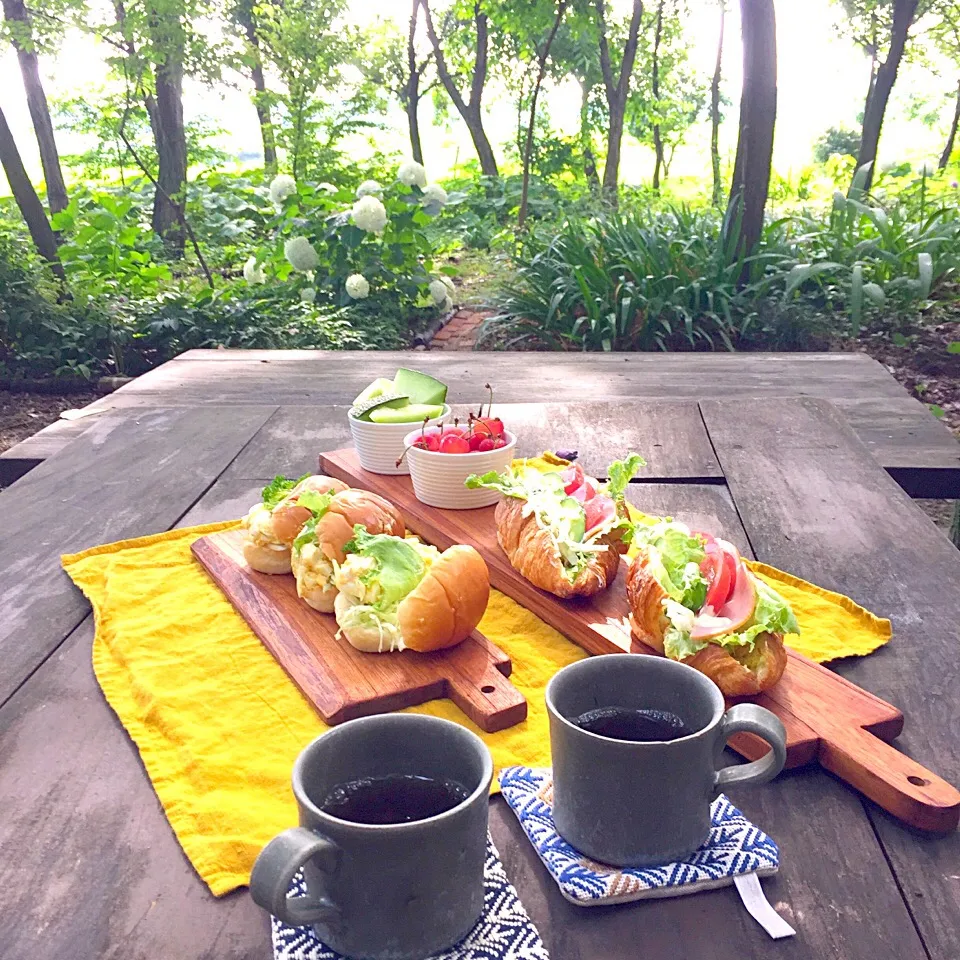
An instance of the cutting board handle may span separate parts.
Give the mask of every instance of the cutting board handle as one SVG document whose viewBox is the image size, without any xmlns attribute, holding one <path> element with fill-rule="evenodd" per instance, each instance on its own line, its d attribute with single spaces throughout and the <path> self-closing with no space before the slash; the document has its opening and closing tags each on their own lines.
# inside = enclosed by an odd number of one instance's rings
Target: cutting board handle
<svg viewBox="0 0 960 960">
<path fill-rule="evenodd" d="M 508 728 L 525 719 L 527 715 L 527 702 L 523 695 L 507 678 L 511 668 L 509 660 L 498 665 L 488 660 L 483 662 L 482 672 L 477 671 L 478 658 L 470 657 L 468 651 L 471 640 L 447 652 L 447 697 L 485 732 L 492 733 Z"/>
<path fill-rule="evenodd" d="M 827 732 L 821 733 L 820 764 L 847 782 L 895 816 L 918 829 L 934 832 L 948 832 L 956 829 L 960 820 L 960 793 L 953 786 L 879 738 L 859 727 L 853 730 L 845 729 L 835 739 Z"/>
</svg>

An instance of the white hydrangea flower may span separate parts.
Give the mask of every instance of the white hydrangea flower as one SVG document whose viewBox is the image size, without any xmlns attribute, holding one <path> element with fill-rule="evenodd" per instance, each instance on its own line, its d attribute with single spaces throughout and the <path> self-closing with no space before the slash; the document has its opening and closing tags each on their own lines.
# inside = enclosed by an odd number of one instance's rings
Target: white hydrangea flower
<svg viewBox="0 0 960 960">
<path fill-rule="evenodd" d="M 404 184 L 408 186 L 416 185 L 421 188 L 426 187 L 427 181 L 425 168 L 419 163 L 412 160 L 408 160 L 401 164 L 397 173 L 397 179 Z"/>
<path fill-rule="evenodd" d="M 441 208 L 446 205 L 448 197 L 445 189 L 440 184 L 429 184 L 423 188 L 423 197 L 424 203 L 434 202 L 439 204 Z"/>
<path fill-rule="evenodd" d="M 368 297 L 370 290 L 370 285 L 368 281 L 362 274 L 357 273 L 349 276 L 345 282 L 345 288 L 348 295 L 353 299 L 364 299 Z"/>
<path fill-rule="evenodd" d="M 308 286 L 301 289 L 299 296 L 300 300 L 306 302 L 314 302 L 316 297 L 317 289 L 311 286 Z"/>
<path fill-rule="evenodd" d="M 251 285 L 266 283 L 266 276 L 262 265 L 259 265 L 255 256 L 251 256 L 245 263 L 243 269 L 243 276 L 246 282 Z"/>
<path fill-rule="evenodd" d="M 269 188 L 270 198 L 275 205 L 282 205 L 283 201 L 289 196 L 295 193 L 297 188 L 295 179 L 291 176 L 286 174 L 278 174 L 271 182 Z"/>
<path fill-rule="evenodd" d="M 368 195 L 357 200 L 352 209 L 353 220 L 356 225 L 367 232 L 378 233 L 382 232 L 388 220 L 386 209 L 381 201 L 374 196 Z"/>
<path fill-rule="evenodd" d="M 445 275 L 440 275 L 439 280 L 447 287 L 448 293 L 452 296 L 455 292 L 455 285 L 452 279 Z"/>
<path fill-rule="evenodd" d="M 327 182 L 322 182 L 317 185 L 317 189 L 324 192 L 329 193 L 334 193 L 338 192 L 338 188 L 334 184 Z"/>
<path fill-rule="evenodd" d="M 449 297 L 450 292 L 446 284 L 441 279 L 434 279 L 429 285 L 430 294 L 435 304 L 439 306 L 443 304 Z"/>
<path fill-rule="evenodd" d="M 356 194 L 357 200 L 368 195 L 375 195 L 379 196 L 382 192 L 382 186 L 375 180 L 369 179 L 362 182 L 357 189 Z"/>
<path fill-rule="evenodd" d="M 318 254 L 306 237 L 299 236 L 288 239 L 284 246 L 284 252 L 287 259 L 294 269 L 303 272 L 308 272 L 316 268 L 319 263 Z"/>
</svg>

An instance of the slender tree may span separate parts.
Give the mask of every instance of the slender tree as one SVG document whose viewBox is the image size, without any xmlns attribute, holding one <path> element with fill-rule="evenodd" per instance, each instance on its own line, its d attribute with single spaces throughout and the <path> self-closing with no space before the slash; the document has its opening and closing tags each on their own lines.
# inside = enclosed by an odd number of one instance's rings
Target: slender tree
<svg viewBox="0 0 960 960">
<path fill-rule="evenodd" d="M 946 143 L 938 163 L 938 169 L 945 169 L 949 162 L 953 153 L 957 134 L 960 123 L 960 84 L 958 84 L 958 89 L 955 104 L 955 108 Z"/>
<path fill-rule="evenodd" d="M 776 24 L 773 0 L 740 0 L 743 53 L 743 76 L 737 154 L 725 221 L 728 239 L 736 239 L 738 253 L 746 256 L 754 249 L 762 233 L 765 206 L 768 194 L 777 104 Z M 735 238 L 730 235 L 735 225 L 739 225 L 739 235 Z"/>
<path fill-rule="evenodd" d="M 630 80 L 636 58 L 643 7 L 642 0 L 633 0 L 631 17 L 619 70 L 615 72 L 609 42 L 609 27 L 604 0 L 594 0 L 598 27 L 600 61 L 609 114 L 608 121 L 607 153 L 602 184 L 604 192 L 611 201 L 616 201 L 625 112 L 629 92 Z"/>
<path fill-rule="evenodd" d="M 481 103 L 488 70 L 489 18 L 480 1 L 475 0 L 470 10 L 475 51 L 470 80 L 468 99 L 465 99 L 452 73 L 433 19 L 428 0 L 420 0 L 424 13 L 427 32 L 433 48 L 438 76 L 450 99 L 468 127 L 484 174 L 495 176 L 499 173 L 493 150 L 484 128 Z"/>
<path fill-rule="evenodd" d="M 664 11 L 665 0 L 658 0 L 655 22 L 654 41 L 652 53 L 651 88 L 654 112 L 653 135 L 655 158 L 655 165 L 652 186 L 655 193 L 660 193 L 660 178 L 661 170 L 664 164 L 664 149 L 659 118 L 660 90 L 660 50 L 663 39 Z"/>
<path fill-rule="evenodd" d="M 934 41 L 944 56 L 955 64 L 960 63 L 960 4 L 955 0 L 946 0 L 937 6 L 941 17 L 931 31 Z M 950 161 L 955 145 L 957 132 L 960 125 L 960 82 L 958 82 L 954 111 L 946 142 L 938 164 L 939 169 L 944 169 Z"/>
<path fill-rule="evenodd" d="M 36 40 L 31 20 L 23 0 L 2 0 L 3 11 L 11 41 L 16 51 L 25 89 L 28 106 L 38 145 L 41 163 L 47 190 L 47 198 L 51 213 L 56 213 L 68 206 L 68 198 L 49 109 L 40 74 Z"/>
<path fill-rule="evenodd" d="M 412 0 L 412 7 L 409 19 L 406 50 L 407 74 L 402 97 L 407 118 L 412 158 L 419 163 L 424 163 L 419 124 L 419 104 L 425 91 L 421 91 L 421 80 L 430 58 L 421 62 L 417 55 L 416 38 L 420 0 Z"/>
<path fill-rule="evenodd" d="M 238 0 L 231 10 L 231 16 L 242 32 L 246 48 L 243 59 L 249 70 L 254 87 L 254 104 L 260 128 L 265 170 L 269 175 L 277 172 L 276 140 L 273 126 L 268 92 L 266 84 L 255 10 L 256 0 Z"/>
<path fill-rule="evenodd" d="M 559 29 L 567 6 L 567 0 L 557 0 L 556 11 L 552 26 L 545 40 L 537 46 L 537 60 L 538 70 L 531 97 L 530 111 L 523 156 L 523 172 L 521 198 L 518 216 L 518 227 L 523 228 L 527 214 L 530 168 L 535 126 L 537 103 L 552 45 Z"/>
<path fill-rule="evenodd" d="M 52 272 L 61 280 L 65 279 L 64 271 L 59 259 L 56 238 L 41 202 L 26 172 L 17 145 L 1 108 L 0 111 L 0 161 L 15 200 L 27 225 L 34 243 L 39 253 L 48 263 Z"/>
<path fill-rule="evenodd" d="M 921 13 L 925 12 L 936 0 L 896 0 L 841 0 L 847 16 L 848 28 L 854 39 L 870 56 L 871 68 L 856 166 L 858 170 L 866 168 L 862 189 L 869 190 L 873 179 L 879 141 L 888 102 L 907 48 L 911 28 Z M 884 58 L 880 60 L 881 50 L 885 50 Z"/>
<path fill-rule="evenodd" d="M 712 197 L 713 205 L 717 207 L 721 206 L 723 193 L 719 145 L 719 138 L 721 95 L 722 66 L 726 13 L 726 0 L 720 0 L 720 20 L 716 61 L 710 91 L 711 145 L 711 160 L 713 180 Z"/>
</svg>

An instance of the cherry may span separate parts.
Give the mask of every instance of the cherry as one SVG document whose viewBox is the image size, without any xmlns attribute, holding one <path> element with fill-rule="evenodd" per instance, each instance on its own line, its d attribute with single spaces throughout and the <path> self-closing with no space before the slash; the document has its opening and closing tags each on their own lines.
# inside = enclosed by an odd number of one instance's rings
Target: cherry
<svg viewBox="0 0 960 960">
<path fill-rule="evenodd" d="M 501 435 L 493 438 L 493 448 L 496 449 L 508 446 L 508 440 L 503 436 Z"/>
<path fill-rule="evenodd" d="M 453 454 L 466 453 L 470 453 L 470 446 L 468 441 L 460 434 L 447 434 L 439 441 L 439 452 Z"/>
<path fill-rule="evenodd" d="M 504 432 L 504 425 L 500 417 L 494 418 L 488 416 L 483 418 L 477 418 L 474 422 L 480 424 L 491 434 L 495 436 L 502 436 Z"/>
<path fill-rule="evenodd" d="M 477 452 L 480 448 L 480 444 L 486 439 L 490 439 L 479 433 L 475 433 L 470 436 L 468 441 L 471 451 Z"/>
<path fill-rule="evenodd" d="M 465 430 L 458 426 L 444 426 L 442 431 L 444 436 L 464 436 Z"/>
<path fill-rule="evenodd" d="M 480 441 L 476 449 L 479 452 L 488 452 L 497 448 L 497 438 L 485 437 L 480 439 Z"/>
</svg>

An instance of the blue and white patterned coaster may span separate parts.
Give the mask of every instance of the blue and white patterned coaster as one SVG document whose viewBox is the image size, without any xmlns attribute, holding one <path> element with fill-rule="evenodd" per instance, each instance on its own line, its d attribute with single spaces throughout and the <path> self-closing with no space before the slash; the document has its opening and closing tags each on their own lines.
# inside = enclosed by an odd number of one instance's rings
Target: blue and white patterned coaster
<svg viewBox="0 0 960 960">
<path fill-rule="evenodd" d="M 535 849 L 567 900 L 581 906 L 607 905 L 649 898 L 678 896 L 732 884 L 736 878 L 749 874 L 764 876 L 775 874 L 779 866 L 779 852 L 775 841 L 750 822 L 722 794 L 711 805 L 711 831 L 706 843 L 685 861 L 648 868 L 619 868 L 594 861 L 579 853 L 557 833 L 552 814 L 553 783 L 551 770 L 512 766 L 500 774 L 501 790 Z"/>
<path fill-rule="evenodd" d="M 488 837 L 485 871 L 485 900 L 484 913 L 471 932 L 460 942 L 448 950 L 432 956 L 429 960 L 549 960 L 549 956 L 541 941 L 539 933 L 523 907 L 514 888 L 507 878 L 495 847 Z M 345 960 L 321 942 L 311 927 L 291 927 L 272 917 L 273 952 L 275 960 Z M 291 894 L 304 895 L 306 891 L 299 873 L 291 888 Z"/>
</svg>

